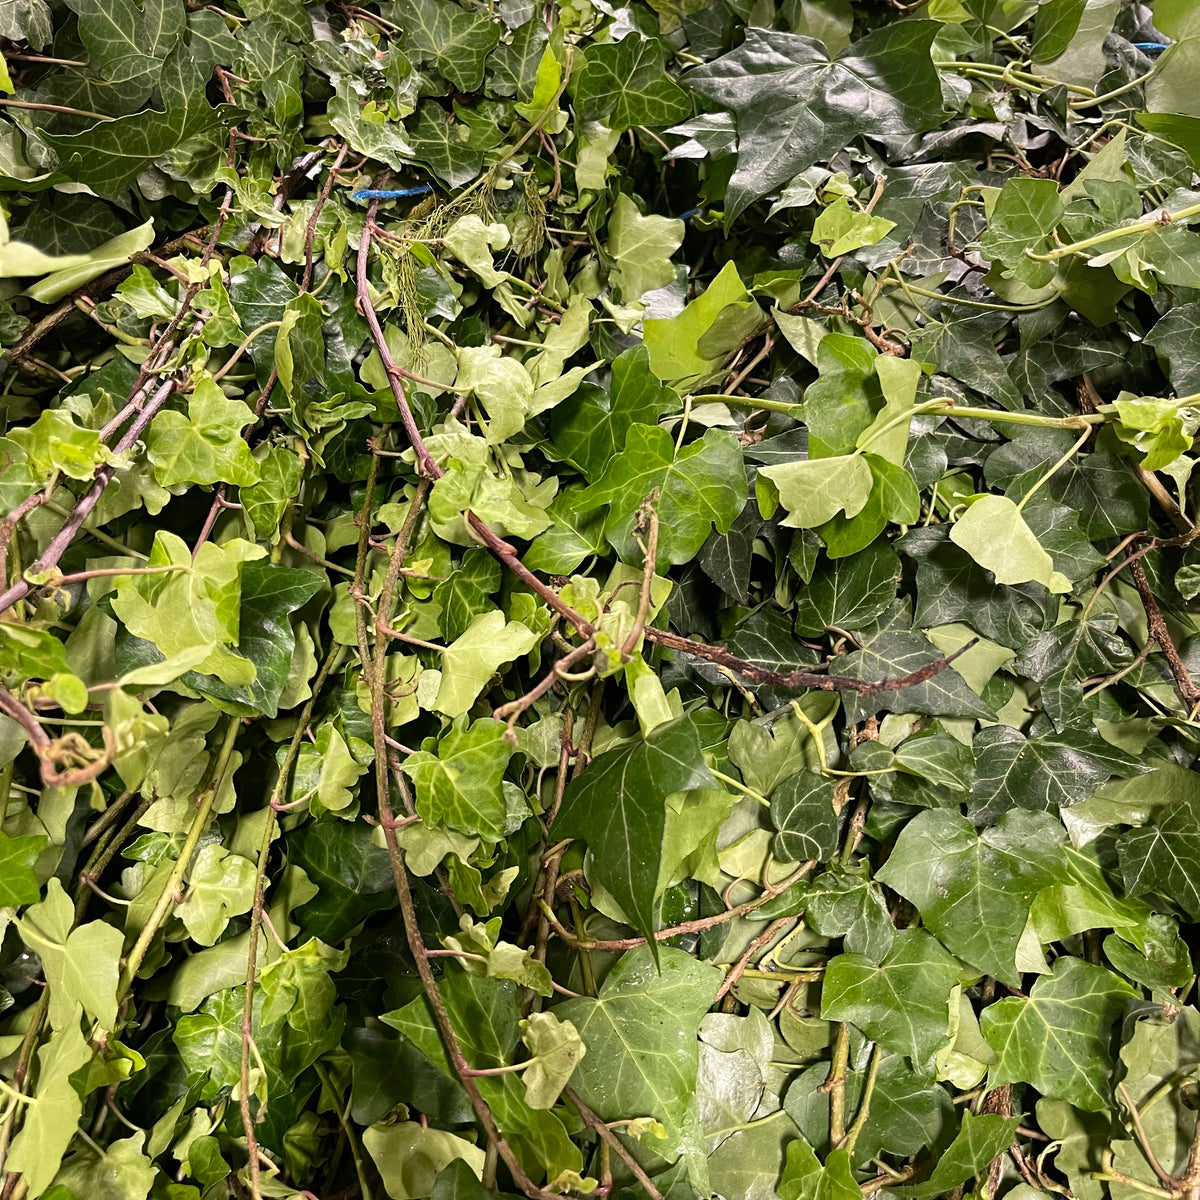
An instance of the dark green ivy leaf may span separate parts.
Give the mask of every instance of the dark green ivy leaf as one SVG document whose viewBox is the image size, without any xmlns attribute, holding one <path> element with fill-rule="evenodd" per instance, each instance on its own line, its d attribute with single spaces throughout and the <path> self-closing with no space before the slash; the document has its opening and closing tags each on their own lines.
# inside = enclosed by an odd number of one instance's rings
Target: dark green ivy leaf
<svg viewBox="0 0 1200 1200">
<path fill-rule="evenodd" d="M 666 73 L 662 45 L 655 39 L 644 38 L 639 33 L 627 33 L 619 42 L 594 43 L 583 54 L 583 64 L 574 92 L 576 110 L 580 119 L 600 121 L 613 130 L 622 132 L 633 126 L 663 127 L 681 122 L 691 115 L 691 102 L 686 92 Z"/>
<path fill-rule="evenodd" d="M 684 81 L 712 103 L 735 114 L 738 138 L 738 165 L 730 181 L 726 199 L 726 223 L 731 223 L 747 206 L 860 136 L 904 137 L 938 125 L 943 119 L 941 89 L 930 56 L 931 43 L 942 25 L 931 21 L 915 20 L 886 25 L 867 35 L 831 60 L 824 46 L 813 38 L 750 27 L 740 48 L 688 73 Z"/>
<path fill-rule="evenodd" d="M 403 46 L 408 57 L 416 64 L 427 63 L 462 93 L 476 91 L 483 82 L 485 61 L 500 39 L 500 28 L 485 11 L 467 12 L 448 0 L 391 0 L 385 7 L 389 19 L 398 22 L 404 30 Z"/>
<path fill-rule="evenodd" d="M 704 762 L 696 726 L 684 717 L 657 727 L 643 740 L 637 740 L 599 755 L 586 771 L 568 785 L 554 829 L 556 837 L 580 838 L 588 844 L 600 882 L 611 892 L 638 931 L 649 938 L 655 927 L 655 902 L 666 817 L 666 797 L 678 792 L 718 785 Z"/>
<path fill-rule="evenodd" d="M 872 1040 L 923 1065 L 946 1040 L 949 1026 L 949 997 L 961 969 L 956 959 L 933 937 L 921 930 L 897 931 L 891 951 L 877 966 L 863 955 L 845 953 L 828 961 L 822 992 L 822 1018 L 849 1021 L 858 1026 Z"/>
<path fill-rule="evenodd" d="M 609 504 L 605 535 L 624 561 L 639 566 L 643 558 L 632 531 L 643 503 L 657 489 L 658 498 L 654 505 L 659 518 L 658 562 L 663 565 L 689 562 L 701 548 L 714 526 L 725 534 L 746 504 L 745 470 L 736 437 L 725 431 L 709 429 L 701 440 L 689 444 L 676 454 L 672 436 L 661 427 L 638 424 L 630 427 L 623 450 L 614 458 L 602 477 L 579 497 L 577 507 L 584 513 Z"/>
</svg>

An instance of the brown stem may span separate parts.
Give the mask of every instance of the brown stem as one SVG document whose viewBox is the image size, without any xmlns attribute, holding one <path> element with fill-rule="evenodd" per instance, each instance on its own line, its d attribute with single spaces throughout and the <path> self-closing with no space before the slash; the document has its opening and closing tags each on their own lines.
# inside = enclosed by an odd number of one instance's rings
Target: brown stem
<svg viewBox="0 0 1200 1200">
<path fill-rule="evenodd" d="M 812 689 L 850 691 L 864 697 L 910 687 L 935 677 L 976 644 L 978 639 L 974 638 L 956 651 L 906 675 L 873 681 L 806 670 L 798 670 L 782 673 L 755 665 L 722 649 L 652 627 L 644 630 L 646 639 L 668 648 L 702 658 L 734 671 L 753 682 L 786 689 Z"/>
<path fill-rule="evenodd" d="M 1158 643 L 1166 658 L 1178 690 L 1190 715 L 1200 703 L 1200 689 L 1192 679 L 1176 647 L 1148 581 L 1142 561 L 1130 562 L 1130 570 L 1147 616 L 1148 628 L 1153 639 Z"/>
<path fill-rule="evenodd" d="M 654 932 L 654 941 L 665 941 L 683 934 L 703 931 L 729 922 L 756 910 L 786 890 L 816 866 L 815 861 L 808 861 L 778 885 L 765 891 L 756 899 L 707 917 L 697 918 Z M 548 922 L 560 939 L 579 950 L 619 951 L 631 949 L 648 944 L 645 937 L 633 937 L 622 939 L 582 939 L 573 934 L 558 921 L 549 905 L 542 900 L 541 908 Z"/>
<path fill-rule="evenodd" d="M 781 931 L 795 922 L 795 917 L 781 917 L 769 924 L 766 929 L 754 937 L 738 960 L 732 967 L 718 989 L 715 1000 L 719 1001 L 730 992 L 749 965 L 755 953 L 770 944 Z"/>
<path fill-rule="evenodd" d="M 562 1093 L 578 1111 L 586 1124 L 595 1131 L 604 1142 L 620 1157 L 643 1188 L 650 1200 L 664 1200 L 663 1196 L 642 1168 L 609 1127 L 588 1107 L 571 1087 L 565 1086 Z"/>
<path fill-rule="evenodd" d="M 9 513 L 0 524 L 0 587 L 7 584 L 7 557 L 10 544 L 19 523 L 29 513 L 50 499 L 50 486 L 28 496 Z"/>
<path fill-rule="evenodd" d="M 372 224 L 377 203 L 373 201 L 368 211 L 357 255 L 356 279 L 359 307 L 367 323 L 393 393 L 406 435 L 416 455 L 418 473 L 433 482 L 442 477 L 443 472 L 430 453 L 416 424 L 406 392 L 404 375 L 392 355 L 377 315 L 371 302 L 367 270 Z M 463 514 L 469 527 L 484 545 L 554 611 L 567 620 L 586 638 L 594 633 L 594 627 L 580 614 L 564 602 L 558 593 L 538 579 L 520 560 L 515 550 L 472 511 Z"/>
<path fill-rule="evenodd" d="M 659 518 L 653 506 L 657 501 L 658 493 L 657 487 L 646 499 L 638 516 L 638 526 L 634 531 L 644 556 L 643 576 L 636 619 L 621 648 L 622 659 L 628 658 L 640 640 L 647 624 L 656 567 L 659 532 Z M 643 523 L 643 517 L 648 532 L 647 540 L 644 544 L 639 536 Z"/>
<path fill-rule="evenodd" d="M 99 468 L 90 487 L 77 502 L 71 514 L 51 540 L 42 554 L 29 569 L 29 573 L 38 574 L 55 567 L 79 530 L 96 506 L 108 484 L 116 473 L 116 467 L 110 463 Z M 132 449 L 154 417 L 165 405 L 178 387 L 177 380 L 169 379 L 159 386 L 151 398 L 145 402 L 136 419 L 114 449 L 114 457 Z M 25 597 L 34 589 L 33 585 L 22 578 L 0 594 L 0 614 Z"/>
<path fill-rule="evenodd" d="M 314 268 L 313 247 L 318 220 L 324 207 L 328 200 L 338 170 L 345 159 L 349 148 L 346 143 L 342 143 L 316 201 L 310 218 L 306 226 L 305 241 L 305 266 L 300 286 L 301 293 L 307 292 L 311 283 Z"/>
</svg>

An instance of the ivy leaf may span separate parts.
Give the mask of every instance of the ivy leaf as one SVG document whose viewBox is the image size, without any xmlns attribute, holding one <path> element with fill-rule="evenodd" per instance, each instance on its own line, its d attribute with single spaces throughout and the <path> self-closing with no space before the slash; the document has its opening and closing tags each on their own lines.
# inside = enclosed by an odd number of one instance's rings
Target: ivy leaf
<svg viewBox="0 0 1200 1200">
<path fill-rule="evenodd" d="M 690 301 L 680 313 L 668 318 L 646 319 L 643 324 L 644 338 L 651 369 L 660 380 L 688 387 L 716 372 L 746 336 L 761 323 L 761 310 L 751 297 L 741 279 L 735 263 L 731 259 L 701 295 Z M 725 324 L 725 336 L 715 342 L 709 341 L 722 320 Z"/>
<path fill-rule="evenodd" d="M 245 402 L 226 398 L 218 384 L 209 377 L 200 381 L 188 397 L 188 416 L 168 409 L 155 416 L 147 435 L 147 451 L 159 483 L 167 487 L 182 483 L 210 484 L 224 482 L 248 486 L 259 482 L 259 468 L 240 432 L 254 420 L 253 412 Z"/>
<path fill-rule="evenodd" d="M 666 800 L 673 794 L 699 788 L 717 788 L 716 781 L 705 764 L 696 727 L 687 717 L 660 725 L 645 737 L 599 755 L 584 773 L 569 783 L 554 828 L 556 836 L 583 839 L 591 852 L 598 877 L 615 898 L 638 931 L 651 937 L 656 923 L 655 898 L 666 818 Z M 636 855 L 628 853 L 629 845 L 638 845 L 642 850 Z"/>
<path fill-rule="evenodd" d="M 244 563 L 265 557 L 264 549 L 237 538 L 219 547 L 207 541 L 193 558 L 189 547 L 175 534 L 160 529 L 150 556 L 150 565 L 172 565 L 181 569 L 168 574 L 122 578 L 118 583 L 112 609 L 131 634 L 152 642 L 167 659 L 194 648 L 207 648 L 209 652 L 197 669 L 236 687 L 249 685 L 256 677 L 255 664 L 229 648 L 238 641 L 240 622 L 241 568 Z"/>
<path fill-rule="evenodd" d="M 928 680 L 899 689 L 882 692 L 873 697 L 848 697 L 847 704 L 849 712 L 921 712 L 931 716 L 991 718 L 991 711 L 970 688 L 958 671 L 949 665 Z M 875 636 L 859 650 L 840 659 L 837 673 L 859 679 L 874 681 L 905 676 L 941 658 L 941 653 L 920 633 L 884 631 Z"/>
<path fill-rule="evenodd" d="M 63 1016 L 62 1024 L 39 1049 L 36 1093 L 7 1157 L 7 1166 L 13 1172 L 19 1171 L 31 1195 L 45 1195 L 75 1134 L 83 1109 L 83 1101 L 71 1083 L 71 1076 L 93 1058 L 93 1051 L 79 1029 L 80 1004 L 77 999 Z"/>
<path fill-rule="evenodd" d="M 162 111 L 151 109 L 98 124 L 79 134 L 54 134 L 42 131 L 41 137 L 59 154 L 63 170 L 77 181 L 88 185 L 100 194 L 112 196 L 129 186 L 143 169 L 187 140 L 224 120 L 226 110 L 211 108 L 205 97 L 205 86 L 211 67 L 184 42 L 179 42 L 165 60 L 157 83 L 164 107 Z"/>
<path fill-rule="evenodd" d="M 273 537 L 285 510 L 298 493 L 304 470 L 304 464 L 297 454 L 283 446 L 264 444 L 253 453 L 258 466 L 258 479 L 252 484 L 242 486 L 239 492 L 240 502 L 259 536 L 267 538 Z"/>
<path fill-rule="evenodd" d="M 778 831 L 774 843 L 774 852 L 777 859 L 785 862 L 824 861 L 837 849 L 839 822 L 834 809 L 835 789 L 834 781 L 810 771 L 802 771 L 784 778 L 772 795 L 770 808 L 772 821 Z"/>
<path fill-rule="evenodd" d="M 1026 738 L 1017 730 L 1001 726 L 982 731 L 975 741 L 976 775 L 972 790 L 972 811 L 997 814 L 1014 806 L 1048 812 L 1083 801 L 1112 776 L 1138 774 L 1145 769 L 1137 759 L 1115 748 L 1094 732 L 1081 730 Z"/>
<path fill-rule="evenodd" d="M 850 630 L 862 628 L 891 605 L 902 570 L 900 560 L 888 542 L 876 541 L 858 554 L 821 564 L 796 603 L 796 629 L 801 635 L 820 636 L 831 627 Z"/>
<path fill-rule="evenodd" d="M 355 797 L 354 789 L 368 768 L 352 755 L 346 740 L 330 720 L 319 725 L 312 743 L 303 743 L 298 752 L 291 785 L 291 803 L 314 800 L 325 810 L 339 812 L 353 804 Z"/>
<path fill-rule="evenodd" d="M 12 431 L 8 438 L 24 452 L 30 471 L 48 478 L 56 472 L 78 480 L 91 480 L 97 466 L 109 460 L 109 455 L 96 430 L 80 428 L 70 413 L 57 409 L 43 412 L 32 425 Z"/>
<path fill-rule="evenodd" d="M 1146 85 L 1146 105 L 1151 112 L 1180 114 L 1200 118 L 1200 103 L 1189 81 L 1195 78 L 1193 73 L 1200 58 L 1200 27 L 1195 10 L 1184 0 L 1162 0 L 1155 10 L 1155 22 L 1158 28 L 1176 43 Z"/>
<path fill-rule="evenodd" d="M 583 54 L 583 66 L 574 89 L 576 112 L 584 121 L 600 121 L 614 131 L 623 132 L 633 126 L 663 127 L 685 120 L 691 113 L 691 102 L 686 92 L 665 71 L 662 43 L 637 33 L 627 33 L 619 42 L 593 43 Z"/>
<path fill-rule="evenodd" d="M 1186 432 L 1183 416 L 1177 404 L 1170 401 L 1135 396 L 1127 392 L 1122 392 L 1112 406 L 1118 417 L 1116 432 L 1122 440 L 1130 442 L 1145 455 L 1142 465 L 1145 470 L 1156 471 L 1166 467 L 1192 447 L 1192 437 Z"/>
<path fill-rule="evenodd" d="M 415 64 L 427 63 L 462 93 L 476 91 L 484 80 L 485 60 L 500 40 L 500 30 L 486 12 L 468 13 L 447 0 L 391 0 L 387 6 L 389 19 L 398 22 L 405 31 L 404 49 Z"/>
<path fill-rule="evenodd" d="M 1006 182 L 989 215 L 988 228 L 980 242 L 980 253 L 1003 267 L 1005 276 L 1033 288 L 1045 286 L 1054 277 L 1054 265 L 1029 258 L 1027 251 L 1041 253 L 1050 247 L 1050 234 L 1063 215 L 1064 209 L 1055 180 L 1019 176 Z"/>
<path fill-rule="evenodd" d="M 434 600 L 440 607 L 439 623 L 444 636 L 452 640 L 461 636 L 469 627 L 474 618 L 495 608 L 489 597 L 499 589 L 502 579 L 502 571 L 499 563 L 483 548 L 473 548 L 466 553 L 460 565 L 450 578 L 438 584 L 434 591 Z"/>
<path fill-rule="evenodd" d="M 770 481 L 788 515 L 782 523 L 788 528 L 813 528 L 823 525 L 842 512 L 849 518 L 856 516 L 868 502 L 874 480 L 870 467 L 862 454 L 848 454 L 816 459 L 810 459 L 759 468 L 758 476 Z"/>
<path fill-rule="evenodd" d="M 828 961 L 822 992 L 822 1018 L 852 1022 L 874 1041 L 921 1064 L 926 1062 L 946 1040 L 949 1026 L 949 1001 L 960 970 L 957 960 L 930 935 L 920 930 L 897 931 L 890 951 L 878 966 L 861 954 L 841 954 Z"/>
<path fill-rule="evenodd" d="M 230 853 L 225 847 L 210 843 L 200 849 L 190 870 L 188 891 L 183 902 L 176 911 L 194 941 L 203 946 L 212 946 L 228 926 L 230 919 L 250 910 L 254 899 L 255 868 L 249 859 Z"/>
<path fill-rule="evenodd" d="M 454 1163 L 463 1162 L 471 1178 L 477 1180 L 484 1170 L 485 1154 L 474 1142 L 450 1132 L 413 1121 L 403 1121 L 395 1124 L 375 1124 L 363 1132 L 362 1141 L 389 1196 L 403 1200 L 431 1195 L 437 1178 Z"/>
<path fill-rule="evenodd" d="M 992 572 L 997 582 L 1006 585 L 1037 581 L 1056 593 L 1070 592 L 1072 582 L 1055 569 L 1051 556 L 1041 545 L 1025 521 L 1017 504 L 1007 497 L 989 494 L 974 500 L 963 515 L 952 525 L 950 539 L 967 552 L 979 565 Z"/>
<path fill-rule="evenodd" d="M 441 987 L 449 1016 L 469 1065 L 481 1070 L 512 1064 L 520 1034 L 519 989 L 512 982 L 470 975 L 453 967 L 444 974 Z M 559 1117 L 548 1111 L 531 1108 L 525 1101 L 523 1084 L 512 1074 L 479 1077 L 477 1083 L 505 1137 L 538 1162 L 551 1179 L 564 1170 L 582 1170 L 582 1156 L 567 1135 Z M 423 995 L 400 1010 L 382 1015 L 382 1020 L 413 1040 L 426 1056 L 447 1075 L 454 1075 L 427 1001 Z M 572 1019 L 563 1006 L 555 1010 L 561 1020 Z"/>
<path fill-rule="evenodd" d="M 896 226 L 894 222 L 858 209 L 852 209 L 847 199 L 840 197 L 817 215 L 810 240 L 811 244 L 820 247 L 822 254 L 829 259 L 837 258 L 881 241 Z"/>
<path fill-rule="evenodd" d="M 66 1029 L 81 1005 L 88 1015 L 108 1031 L 116 1028 L 118 967 L 123 941 L 120 931 L 102 921 L 93 921 L 73 929 L 74 906 L 55 877 L 48 882 L 45 898 L 28 908 L 16 923 L 25 945 L 40 956 L 45 979 L 50 988 L 50 1023 L 56 1029 Z"/>
<path fill-rule="evenodd" d="M 671 257 L 683 242 L 685 226 L 682 221 L 655 215 L 643 216 L 632 199 L 623 192 L 618 198 L 609 217 L 608 236 L 605 248 L 615 265 L 609 278 L 618 299 L 625 304 L 635 303 L 647 292 L 663 287 L 675 279 L 675 270 Z M 628 36 L 618 47 L 631 40 Z M 601 46 L 595 50 L 610 48 Z"/>
<path fill-rule="evenodd" d="M 88 53 L 89 67 L 110 82 L 134 84 L 148 92 L 155 86 L 165 58 L 184 34 L 186 27 L 186 14 L 183 8 L 170 0 L 145 0 L 139 5 L 130 0 L 118 0 L 113 5 L 96 0 L 71 0 L 70 7 L 79 16 L 79 35 Z"/>
<path fill-rule="evenodd" d="M 578 1031 L 569 1020 L 561 1020 L 554 1012 L 535 1012 L 521 1022 L 522 1038 L 529 1050 L 533 1060 L 523 1073 L 522 1079 L 525 1089 L 525 1100 L 533 1109 L 548 1109 L 553 1107 L 562 1091 L 586 1053 L 586 1047 Z"/>
<path fill-rule="evenodd" d="M 740 48 L 688 73 L 686 83 L 711 102 L 734 113 L 738 136 L 738 165 L 730 181 L 726 204 L 727 225 L 754 201 L 766 195 L 864 132 L 873 137 L 904 137 L 935 126 L 943 119 L 940 89 L 929 51 L 940 24 L 918 20 L 884 26 L 865 36 L 831 60 L 822 44 L 810 37 L 750 28 Z M 870 129 L 863 130 L 863 112 L 871 113 Z"/>
<path fill-rule="evenodd" d="M 408 756 L 401 767 L 413 780 L 417 794 L 417 810 L 425 821 L 448 825 L 465 833 L 477 834 L 495 842 L 503 833 L 507 805 L 501 788 L 501 780 L 512 752 L 503 723 L 487 718 L 470 723 L 461 716 L 436 746 L 437 753 L 424 749 Z M 426 746 L 435 744 L 428 738 Z"/>
<path fill-rule="evenodd" d="M 1118 842 L 1121 870 L 1126 892 L 1134 897 L 1154 893 L 1168 898 L 1194 919 L 1200 919 L 1200 886 L 1197 882 L 1200 865 L 1200 817 L 1186 792 L 1178 795 L 1170 804 L 1156 810 L 1149 825 L 1125 833 Z"/>
<path fill-rule="evenodd" d="M 1057 958 L 1051 975 L 1039 977 L 1027 997 L 1007 997 L 982 1011 L 981 1029 L 1000 1060 L 989 1072 L 989 1086 L 1026 1081 L 1048 1098 L 1066 1100 L 1085 1111 L 1096 1112 L 1112 1106 L 1107 1083 L 1112 1066 L 1109 1050 L 1112 1026 L 1134 996 L 1133 989 L 1109 971 L 1076 958 Z"/>
<path fill-rule="evenodd" d="M 850 1155 L 843 1149 L 831 1151 L 823 1165 L 809 1144 L 803 1138 L 793 1140 L 788 1144 L 786 1163 L 778 1188 L 780 1200 L 852 1200 L 861 1193 L 854 1176 Z"/>
<path fill-rule="evenodd" d="M 208 695 L 244 705 L 269 717 L 276 717 L 291 673 L 297 640 L 291 617 L 321 590 L 322 580 L 312 572 L 260 560 L 245 562 L 242 567 L 237 639 L 238 652 L 254 665 L 254 680 L 244 688 L 235 688 L 214 677 L 191 672 L 186 677 L 188 683 Z"/>
<path fill-rule="evenodd" d="M 483 164 L 483 153 L 471 147 L 467 139 L 467 128 L 462 122 L 447 119 L 445 111 L 434 101 L 423 101 L 407 130 L 407 136 L 412 155 L 427 165 L 434 175 L 452 187 L 461 187 L 477 177 Z M 477 60 L 481 65 L 483 60 L 481 55 Z M 477 14 L 476 20 L 484 14 Z"/>
<path fill-rule="evenodd" d="M 550 419 L 551 435 L 555 448 L 576 465 L 590 482 L 597 482 L 615 455 L 623 449 L 629 429 L 635 424 L 654 425 L 663 414 L 678 410 L 681 404 L 679 394 L 660 382 L 650 369 L 648 352 L 644 344 L 623 351 L 612 363 L 609 391 L 586 382 L 552 411 Z"/>
<path fill-rule="evenodd" d="M 433 706 L 435 710 L 455 719 L 466 713 L 487 684 L 492 674 L 501 664 L 513 661 L 531 650 L 538 640 L 537 635 L 520 622 L 506 620 L 503 612 L 493 611 L 475 617 L 462 635 L 446 648 L 441 657 L 442 669 L 441 682 Z"/>
<path fill-rule="evenodd" d="M 713 527 L 726 534 L 746 503 L 745 471 L 736 438 L 724 431 L 709 429 L 702 438 L 676 453 L 671 436 L 665 429 L 638 424 L 630 427 L 623 450 L 614 458 L 601 478 L 581 495 L 576 505 L 584 513 L 609 504 L 604 534 L 625 562 L 641 565 L 641 553 L 632 532 L 643 502 L 657 489 L 658 498 L 654 505 L 659 521 L 658 562 L 665 565 L 687 562 L 700 550 Z"/>
<path fill-rule="evenodd" d="M 915 905 L 925 924 L 950 951 L 985 973 L 1017 987 L 1016 952 L 1036 892 L 1060 879 L 1065 869 L 1061 847 L 1065 835 L 1059 823 L 1046 815 L 1014 810 L 980 835 L 966 818 L 942 809 L 921 812 L 902 830 L 890 858 L 876 877 Z"/>
<path fill-rule="evenodd" d="M 902 1194 L 915 1197 L 932 1197 L 949 1191 L 973 1178 L 985 1178 L 991 1162 L 1011 1145 L 1017 1128 L 1021 1121 L 1021 1116 L 1006 1117 L 999 1114 L 976 1115 L 967 1110 L 963 1115 L 961 1128 L 953 1141 L 940 1157 L 927 1184 L 914 1187 L 901 1187 Z"/>
<path fill-rule="evenodd" d="M 609 973 L 597 997 L 568 1000 L 554 1009 L 560 1020 L 573 1022 L 589 1053 L 576 1069 L 573 1086 L 587 1105 L 605 1120 L 617 1120 L 617 1112 L 635 1112 L 659 1120 L 667 1130 L 665 1140 L 647 1136 L 647 1144 L 673 1157 L 696 1085 L 699 1053 L 696 1036 L 701 1020 L 712 1004 L 721 976 L 717 970 L 672 947 L 660 948 L 657 969 L 646 946 L 624 954 Z"/>
<path fill-rule="evenodd" d="M 34 904 L 40 899 L 40 886 L 34 868 L 41 851 L 46 846 L 48 838 L 38 835 L 12 837 L 0 830 L 0 907 L 13 907 Z"/>
</svg>

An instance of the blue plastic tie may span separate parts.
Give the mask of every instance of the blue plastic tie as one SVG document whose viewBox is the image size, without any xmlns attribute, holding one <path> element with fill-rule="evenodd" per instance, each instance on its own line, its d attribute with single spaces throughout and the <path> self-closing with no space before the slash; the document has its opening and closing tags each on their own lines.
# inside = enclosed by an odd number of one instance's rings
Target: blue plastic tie
<svg viewBox="0 0 1200 1200">
<path fill-rule="evenodd" d="M 359 189 L 351 194 L 351 199 L 357 202 L 376 200 L 404 198 L 427 194 L 433 191 L 431 185 L 426 184 L 407 188 L 397 189 Z"/>
<path fill-rule="evenodd" d="M 1153 42 L 1145 42 L 1143 43 L 1134 43 L 1135 48 L 1149 55 L 1157 55 L 1162 53 L 1168 48 L 1168 44 Z"/>
<path fill-rule="evenodd" d="M 678 215 L 677 220 L 687 221 L 699 215 L 708 206 L 701 205 L 692 208 Z"/>
</svg>

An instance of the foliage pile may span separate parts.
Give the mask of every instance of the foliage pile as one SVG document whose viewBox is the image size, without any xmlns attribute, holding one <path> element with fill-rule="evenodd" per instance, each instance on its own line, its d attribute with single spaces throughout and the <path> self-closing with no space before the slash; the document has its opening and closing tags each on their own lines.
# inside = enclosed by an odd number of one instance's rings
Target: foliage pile
<svg viewBox="0 0 1200 1200">
<path fill-rule="evenodd" d="M 4 1200 L 311 1196 L 475 1200 L 499 1194 L 803 1200 L 1053 1193 L 1088 1200 L 1200 1196 L 1199 1031 L 1188 923 L 1200 919 L 1200 561 L 1190 450 L 1200 417 L 1200 7 L 1191 0 L 918 0 L 432 0 L 334 1 L 10 0 L 0 7 L 4 421 L 0 451 L 0 1138 Z"/>
</svg>

